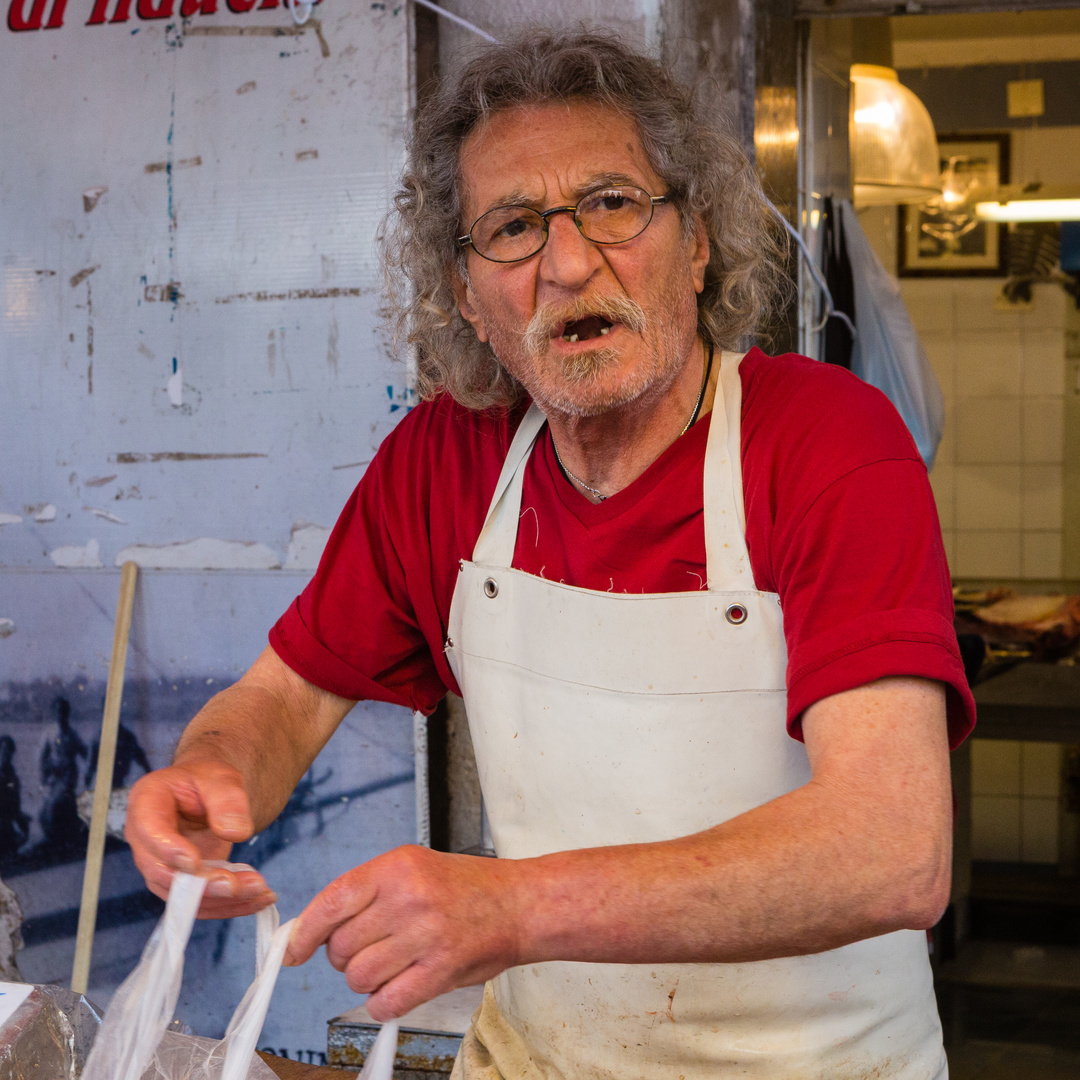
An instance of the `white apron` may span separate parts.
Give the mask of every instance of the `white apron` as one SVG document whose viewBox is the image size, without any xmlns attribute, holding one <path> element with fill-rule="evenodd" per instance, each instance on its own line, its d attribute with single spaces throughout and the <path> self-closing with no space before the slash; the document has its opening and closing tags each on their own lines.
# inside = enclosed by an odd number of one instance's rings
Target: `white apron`
<svg viewBox="0 0 1080 1080">
<path fill-rule="evenodd" d="M 463 693 L 497 856 L 520 859 L 568 849 L 667 840 L 704 830 L 793 790 L 812 778 L 804 746 L 786 734 L 786 649 L 778 595 L 755 590 L 745 538 L 740 453 L 740 356 L 724 353 L 704 463 L 704 519 L 708 591 L 635 595 L 599 592 L 568 586 L 512 569 L 525 463 L 546 418 L 533 405 L 512 442 L 472 562 L 463 561 L 450 612 L 446 654 Z M 468 1077 L 694 1080 L 721 1077 L 942 1080 L 947 1074 L 924 932 L 901 931 L 811 956 L 732 964 L 610 965 L 552 962 L 509 969 L 493 981 L 462 1056 L 456 1073 Z"/>
</svg>

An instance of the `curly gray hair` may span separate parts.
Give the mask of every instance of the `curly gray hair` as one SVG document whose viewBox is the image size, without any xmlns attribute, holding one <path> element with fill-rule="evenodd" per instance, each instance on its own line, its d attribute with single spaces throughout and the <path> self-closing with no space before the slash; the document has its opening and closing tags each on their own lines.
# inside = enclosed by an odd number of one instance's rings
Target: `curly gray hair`
<svg viewBox="0 0 1080 1080">
<path fill-rule="evenodd" d="M 765 201 L 755 170 L 738 140 L 706 121 L 693 92 L 675 82 L 655 61 L 633 52 L 612 36 L 595 32 L 570 33 L 531 29 L 509 43 L 482 47 L 454 81 L 445 85 L 419 110 L 408 148 L 408 163 L 380 238 L 396 339 L 417 346 L 417 393 L 425 400 L 444 392 L 471 409 L 512 405 L 523 390 L 459 314 L 453 284 L 467 280 L 465 253 L 456 241 L 469 227 L 462 217 L 459 152 L 469 132 L 493 114 L 514 107 L 578 98 L 608 106 L 633 119 L 653 170 L 665 181 L 688 231 L 699 214 L 705 223 L 711 248 L 704 289 L 698 299 L 698 332 L 711 346 L 730 349 L 768 320 L 783 289 L 785 240 Z"/>
</svg>

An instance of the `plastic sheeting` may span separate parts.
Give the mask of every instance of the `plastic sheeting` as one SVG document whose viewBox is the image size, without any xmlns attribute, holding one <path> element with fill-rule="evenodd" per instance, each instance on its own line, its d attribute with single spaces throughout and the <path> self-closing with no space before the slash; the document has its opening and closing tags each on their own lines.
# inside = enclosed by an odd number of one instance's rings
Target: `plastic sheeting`
<svg viewBox="0 0 1080 1080">
<path fill-rule="evenodd" d="M 855 289 L 855 323 L 858 334 L 851 356 L 851 370 L 865 381 L 881 390 L 897 409 L 908 428 L 928 469 L 932 467 L 944 426 L 944 401 L 940 387 L 902 298 L 899 283 L 884 267 L 866 237 L 850 202 L 840 201 L 838 207 Z"/>
</svg>

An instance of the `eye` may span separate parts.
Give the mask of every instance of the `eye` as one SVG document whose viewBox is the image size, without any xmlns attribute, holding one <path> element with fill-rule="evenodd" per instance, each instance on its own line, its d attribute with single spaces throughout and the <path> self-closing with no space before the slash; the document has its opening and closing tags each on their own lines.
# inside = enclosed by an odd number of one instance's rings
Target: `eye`
<svg viewBox="0 0 1080 1080">
<path fill-rule="evenodd" d="M 610 188 L 593 192 L 582 200 L 579 211 L 589 214 L 617 214 L 635 210 L 642 205 L 644 197 L 637 189 L 629 188 Z"/>
<path fill-rule="evenodd" d="M 493 233 L 493 238 L 513 238 L 519 236 L 528 230 L 531 223 L 523 217 L 517 217 L 503 224 Z"/>
</svg>

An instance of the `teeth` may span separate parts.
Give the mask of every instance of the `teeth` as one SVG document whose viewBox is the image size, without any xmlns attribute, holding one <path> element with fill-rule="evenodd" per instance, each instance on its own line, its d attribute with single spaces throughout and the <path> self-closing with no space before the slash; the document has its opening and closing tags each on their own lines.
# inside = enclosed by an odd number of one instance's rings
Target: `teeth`
<svg viewBox="0 0 1080 1080">
<path fill-rule="evenodd" d="M 569 336 L 568 341 L 572 343 L 576 343 L 579 339 L 578 333 L 577 335 L 576 333 Z"/>
<path fill-rule="evenodd" d="M 611 328 L 606 326 L 605 328 L 601 328 L 600 332 L 601 336 L 606 336 L 609 332 Z"/>
</svg>

